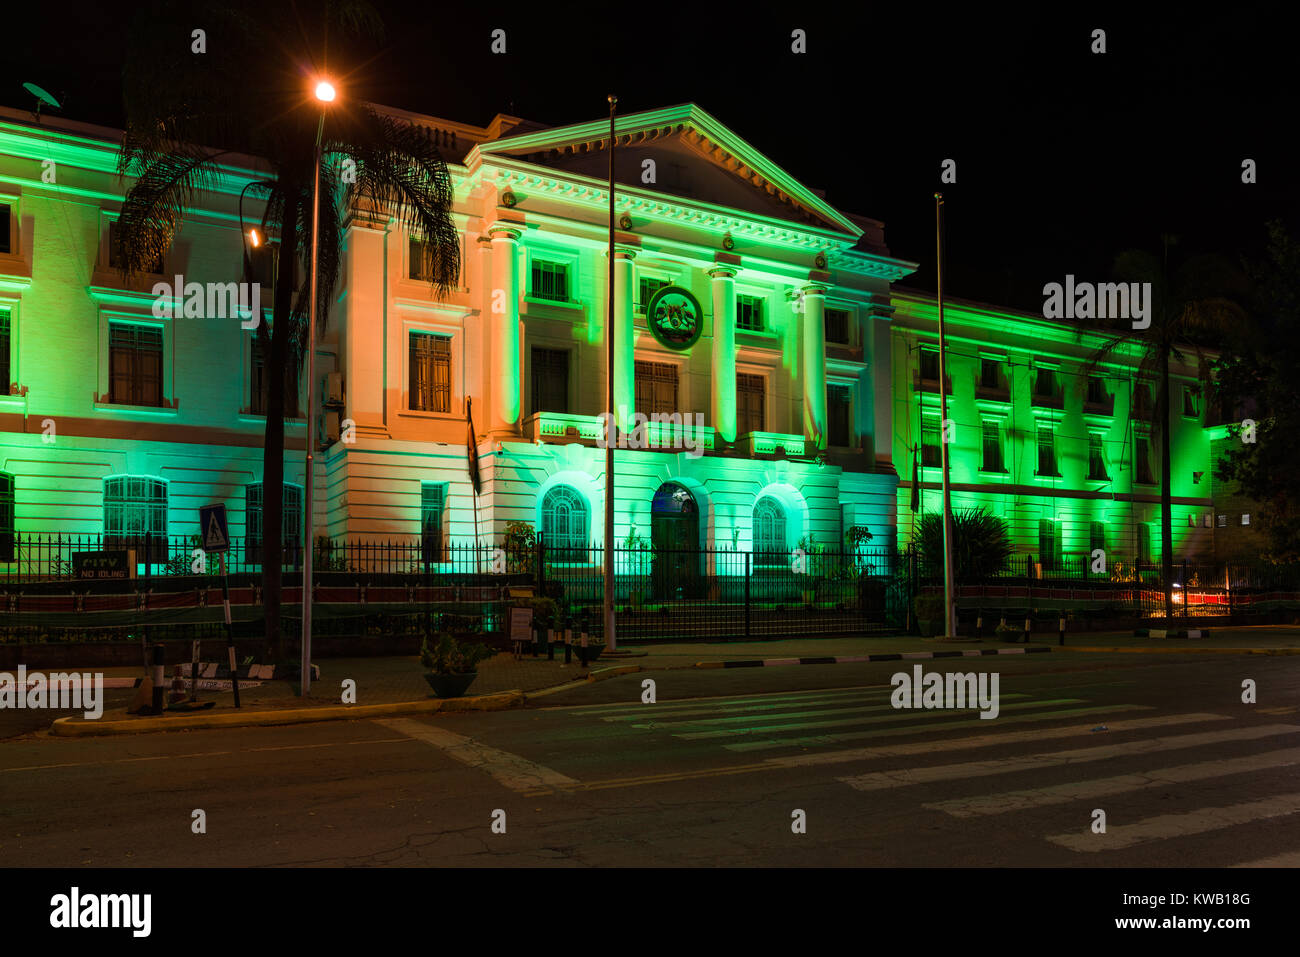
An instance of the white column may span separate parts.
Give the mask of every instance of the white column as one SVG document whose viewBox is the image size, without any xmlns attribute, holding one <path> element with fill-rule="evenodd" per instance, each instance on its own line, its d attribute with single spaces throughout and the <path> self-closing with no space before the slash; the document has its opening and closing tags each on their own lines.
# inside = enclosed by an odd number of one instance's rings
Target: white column
<svg viewBox="0 0 1300 957">
<path fill-rule="evenodd" d="M 614 395 L 615 413 L 620 429 L 630 430 L 630 421 L 635 409 L 635 330 L 633 316 L 633 298 L 634 280 L 633 269 L 635 250 L 625 247 L 615 246 L 614 297 L 615 363 Z"/>
<path fill-rule="evenodd" d="M 712 400 L 712 424 L 721 440 L 731 444 L 737 439 L 735 315 L 736 311 L 735 268 L 719 267 L 710 270 L 713 314 L 713 330 L 711 370 L 713 379 Z"/>
<path fill-rule="evenodd" d="M 802 301 L 802 363 L 804 430 L 806 438 L 821 451 L 827 447 L 827 396 L 825 363 L 824 286 L 814 284 L 804 287 Z"/>
<path fill-rule="evenodd" d="M 486 423 L 488 431 L 494 433 L 518 433 L 521 408 L 521 394 L 518 242 L 520 234 L 517 229 L 495 226 L 490 229 L 492 249 L 492 284 L 489 291 L 488 358 L 490 403 Z"/>
</svg>

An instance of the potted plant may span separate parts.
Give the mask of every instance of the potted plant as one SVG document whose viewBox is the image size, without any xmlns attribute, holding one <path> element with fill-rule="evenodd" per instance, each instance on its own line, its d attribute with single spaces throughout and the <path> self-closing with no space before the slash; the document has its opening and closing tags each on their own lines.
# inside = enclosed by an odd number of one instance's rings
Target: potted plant
<svg viewBox="0 0 1300 957">
<path fill-rule="evenodd" d="M 940 594 L 924 594 L 916 596 L 915 605 L 915 613 L 919 630 L 924 637 L 933 637 L 937 626 L 942 628 L 945 611 L 945 604 L 944 597 Z"/>
<path fill-rule="evenodd" d="M 432 648 L 427 637 L 422 644 L 420 656 L 422 665 L 430 671 L 424 677 L 438 698 L 454 698 L 463 696 L 477 677 L 477 664 L 493 654 L 483 643 L 461 644 L 448 632 L 439 632 Z"/>
</svg>

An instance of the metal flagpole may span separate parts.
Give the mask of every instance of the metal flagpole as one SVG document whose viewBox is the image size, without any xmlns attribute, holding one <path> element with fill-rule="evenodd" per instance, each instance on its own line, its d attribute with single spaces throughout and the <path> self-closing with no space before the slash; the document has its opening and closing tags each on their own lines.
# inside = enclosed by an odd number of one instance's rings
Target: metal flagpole
<svg viewBox="0 0 1300 957">
<path fill-rule="evenodd" d="M 314 422 L 314 356 L 317 313 L 317 278 L 320 189 L 320 172 L 325 111 L 322 106 L 315 147 L 310 283 L 309 322 L 307 356 L 307 408 L 305 444 L 304 507 L 304 522 L 305 530 L 302 590 L 302 633 L 300 695 L 309 695 L 311 680 L 311 641 L 312 611 L 314 448 L 316 433 Z"/>
<path fill-rule="evenodd" d="M 943 247 L 942 240 L 942 213 L 943 199 L 941 193 L 935 193 L 936 225 L 936 265 L 939 345 L 939 387 L 941 410 L 940 432 L 942 464 L 942 502 L 945 605 L 945 637 L 956 638 L 955 608 L 954 604 L 955 596 L 952 557 L 953 537 L 949 475 L 946 357 L 942 280 Z"/>
<path fill-rule="evenodd" d="M 605 472 L 604 622 L 607 650 L 613 651 L 616 647 L 614 600 L 614 450 L 616 430 L 614 377 L 615 373 L 615 250 L 614 246 L 615 228 L 615 109 L 618 100 L 612 93 L 608 96 L 610 123 L 609 158 L 609 215 L 608 288 L 606 320 L 607 370 L 607 417 Z"/>
</svg>

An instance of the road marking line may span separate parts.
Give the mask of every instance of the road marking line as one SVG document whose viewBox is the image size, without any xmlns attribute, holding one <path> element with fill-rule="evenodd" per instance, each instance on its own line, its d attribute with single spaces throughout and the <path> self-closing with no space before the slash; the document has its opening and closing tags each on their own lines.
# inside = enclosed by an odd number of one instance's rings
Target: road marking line
<svg viewBox="0 0 1300 957">
<path fill-rule="evenodd" d="M 541 787 L 572 786 L 581 782 L 517 755 L 487 746 L 471 738 L 456 734 L 445 729 L 407 718 L 386 719 L 376 719 L 375 723 L 429 744 L 441 750 L 450 757 L 466 765 L 485 771 L 504 786 L 516 791 L 526 791 Z"/>
<path fill-rule="evenodd" d="M 238 753 L 262 751 L 302 750 L 355 745 L 367 745 L 383 743 L 401 743 L 410 741 L 410 737 L 399 737 L 325 743 L 242 749 L 237 752 L 225 750 L 179 754 L 168 754 L 82 762 L 76 762 L 6 768 L 0 768 L 0 773 L 82 767 L 106 766 L 116 764 L 222 756 Z"/>
<path fill-rule="evenodd" d="M 728 751 L 743 752 L 794 747 L 821 746 L 850 741 L 887 737 L 904 736 L 976 726 L 986 728 L 989 723 L 986 719 L 972 718 L 955 721 L 930 728 L 911 726 L 895 729 L 846 732 L 804 737 L 738 743 L 723 745 Z M 1000 715 L 996 722 L 997 726 L 1002 727 L 1009 725 L 1070 718 L 1086 715 L 1100 715 L 1120 712 L 1153 710 L 1152 706 L 1140 705 L 1109 705 L 1057 710 L 1038 714 L 1004 717 Z"/>
<path fill-rule="evenodd" d="M 1091 799 L 1171 784 L 1190 782 L 1300 764 L 1300 748 L 1292 748 L 1228 759 L 1219 759 L 1136 773 L 1070 783 L 1037 789 L 1020 790 L 924 804 L 929 809 L 942 811 L 954 817 L 987 816 L 1086 799 Z"/>
<path fill-rule="evenodd" d="M 663 702 L 674 706 L 712 702 L 730 703 L 738 706 L 748 703 L 758 704 L 767 701 L 795 701 L 822 696 L 845 696 L 879 688 L 890 689 L 893 685 L 849 686 L 831 689 L 817 689 L 799 692 L 784 692 L 755 695 L 724 695 L 681 698 Z M 536 710 L 567 710 L 593 714 L 599 712 L 632 711 L 639 707 L 644 709 L 658 706 L 640 705 L 627 702 L 605 704 L 553 706 Z"/>
<path fill-rule="evenodd" d="M 1142 820 L 1133 824 L 1110 827 L 1105 834 L 1094 834 L 1089 831 L 1048 836 L 1049 841 L 1076 851 L 1095 852 L 1120 849 L 1154 841 L 1204 833 L 1242 824 L 1300 813 L 1300 792 L 1273 796 L 1259 801 L 1221 807 L 1203 808 L 1189 813 L 1162 815 Z"/>
<path fill-rule="evenodd" d="M 892 704 L 880 704 L 838 708 L 824 708 L 796 711 L 761 711 L 735 715 L 731 714 L 719 716 L 672 721 L 660 721 L 654 716 L 643 714 L 637 718 L 644 723 L 631 725 L 636 728 L 650 728 L 659 729 L 682 726 L 703 726 L 752 722 L 759 720 L 771 720 L 832 715 L 901 710 L 906 709 L 895 709 Z M 1024 694 L 1009 694 L 1000 696 L 1002 700 L 1029 697 Z"/>
<path fill-rule="evenodd" d="M 840 695 L 834 698 L 802 699 L 798 701 L 758 701 L 750 704 L 738 705 L 697 706 L 678 708 L 663 708 L 647 705 L 627 708 L 624 713 L 597 716 L 599 720 L 606 722 L 644 721 L 649 720 L 659 724 L 659 719 L 698 715 L 732 715 L 744 712 L 761 711 L 768 708 L 827 705 L 887 698 L 891 692 L 886 690 Z"/>
<path fill-rule="evenodd" d="M 890 706 L 880 706 L 861 710 L 887 710 L 895 713 L 872 717 L 798 722 L 781 725 L 766 725 L 750 728 L 725 729 L 674 734 L 681 739 L 695 740 L 788 730 L 823 727 L 850 726 L 865 724 L 886 723 L 916 719 L 924 721 L 944 717 L 948 718 L 977 709 L 942 709 L 930 710 L 908 709 L 894 709 Z M 1054 704 L 1081 704 L 1083 699 L 1064 698 L 1039 701 L 1020 702 L 1001 706 L 1001 711 L 1039 707 Z M 1023 695 L 1002 695 L 1003 700 L 1010 697 L 1023 697 Z"/>
<path fill-rule="evenodd" d="M 902 768 L 838 778 L 842 782 L 860 791 L 874 791 L 935 782 L 1017 773 L 1046 768 L 1197 747 L 1229 741 L 1246 741 L 1269 737 L 1300 733 L 1300 726 L 1292 725 L 1251 726 L 1159 738 L 1146 738 L 1134 741 L 1083 748 L 953 764 L 914 768 Z"/>
<path fill-rule="evenodd" d="M 825 753 L 767 758 L 766 762 L 786 766 L 805 766 L 862 761 L 883 757 L 932 753 L 1076 737 L 1095 737 L 1087 726 L 1072 725 L 1066 727 L 1007 732 L 961 738 L 949 738 L 872 748 L 859 748 Z M 1230 720 L 1228 716 L 1204 713 L 1160 716 L 1112 723 L 1109 727 L 1110 734 L 1183 724 Z"/>
<path fill-rule="evenodd" d="M 1296 707 L 1292 706 L 1288 707 L 1285 706 L 1262 709 L 1257 709 L 1258 713 L 1274 715 L 1278 715 L 1294 713 L 1297 709 Z"/>
</svg>

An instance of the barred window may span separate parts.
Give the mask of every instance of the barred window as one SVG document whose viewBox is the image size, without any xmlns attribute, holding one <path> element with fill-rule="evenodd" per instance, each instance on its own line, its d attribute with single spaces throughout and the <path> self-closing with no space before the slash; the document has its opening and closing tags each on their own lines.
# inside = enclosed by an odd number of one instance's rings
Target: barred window
<svg viewBox="0 0 1300 957">
<path fill-rule="evenodd" d="M 784 509 L 776 500 L 769 496 L 765 496 L 757 500 L 753 510 L 754 565 L 783 566 L 788 560 L 786 518 Z"/>
<path fill-rule="evenodd" d="M 11 474 L 0 472 L 0 561 L 14 561 L 15 511 L 15 480 Z"/>
<path fill-rule="evenodd" d="M 114 404 L 156 407 L 163 406 L 163 332 L 158 328 L 124 323 L 110 323 L 109 361 L 110 385 L 109 401 Z"/>
<path fill-rule="evenodd" d="M 145 554 L 145 535 L 157 537 L 155 551 L 158 557 L 165 551 L 166 542 L 168 501 L 166 483 L 153 477 L 121 476 L 104 479 L 103 499 L 104 525 L 104 544 L 106 548 L 135 548 L 138 561 L 161 560 Z"/>
<path fill-rule="evenodd" d="M 739 330 L 755 332 L 763 331 L 764 327 L 763 308 L 763 301 L 762 297 L 741 294 L 736 296 L 736 326 Z"/>
<path fill-rule="evenodd" d="M 640 311 L 644 312 L 650 300 L 658 290 L 671 284 L 669 280 L 650 277 L 638 277 L 638 303 Z"/>
<path fill-rule="evenodd" d="M 569 353 L 564 350 L 533 348 L 531 357 L 532 379 L 532 411 L 567 413 L 569 409 Z"/>
<path fill-rule="evenodd" d="M 6 395 L 10 394 L 11 378 L 11 309 L 7 307 L 0 307 L 0 395 Z"/>
<path fill-rule="evenodd" d="M 444 514 L 447 498 L 447 483 L 421 482 L 421 538 L 422 560 L 426 563 L 445 561 Z"/>
<path fill-rule="evenodd" d="M 737 417 L 738 435 L 753 432 L 765 431 L 765 378 L 761 375 L 741 373 L 737 375 Z"/>
<path fill-rule="evenodd" d="M 989 358 L 980 358 L 980 388 L 994 390 L 1003 389 L 1001 364 L 1000 360 Z"/>
<path fill-rule="evenodd" d="M 1104 381 L 1100 376 L 1089 376 L 1087 384 L 1087 388 L 1086 403 L 1093 405 L 1104 405 L 1108 399 Z"/>
<path fill-rule="evenodd" d="M 1005 470 L 999 421 L 988 419 L 982 421 L 982 456 L 981 471 L 990 472 L 1004 472 Z"/>
<path fill-rule="evenodd" d="M 922 347 L 919 358 L 920 366 L 920 375 L 923 380 L 932 380 L 937 381 L 939 377 L 939 362 L 940 356 L 938 350 L 926 347 Z"/>
<path fill-rule="evenodd" d="M 303 523 L 302 488 L 284 483 L 282 495 L 281 539 L 285 564 L 298 564 L 297 554 L 302 541 Z M 245 518 L 246 522 L 245 545 L 247 561 L 257 563 L 262 562 L 264 533 L 264 486 L 261 482 L 248 484 L 245 488 Z"/>
<path fill-rule="evenodd" d="M 420 332 L 411 332 L 409 340 L 409 407 L 414 411 L 451 412 L 451 361 L 450 338 L 446 336 Z"/>
<path fill-rule="evenodd" d="M 925 416 L 922 423 L 922 436 L 921 465 L 927 467 L 941 467 L 942 459 L 940 444 L 940 432 L 939 421 L 937 417 Z"/>
<path fill-rule="evenodd" d="M 1103 440 L 1101 434 L 1091 433 L 1089 437 L 1089 465 L 1088 476 L 1089 480 L 1105 480 L 1109 478 L 1105 464 L 1103 450 Z"/>
<path fill-rule="evenodd" d="M 550 489 L 543 498 L 542 509 L 542 532 L 547 555 L 556 561 L 585 561 L 587 557 L 588 541 L 588 507 L 583 497 L 572 486 L 558 485 Z"/>
<path fill-rule="evenodd" d="M 12 219 L 11 208 L 9 204 L 0 203 L 0 253 L 7 254 L 12 253 L 11 240 L 11 221 Z"/>
<path fill-rule="evenodd" d="M 1039 548 L 1041 565 L 1044 570 L 1055 570 L 1059 567 L 1061 544 L 1059 523 L 1046 519 L 1040 519 L 1039 526 Z"/>
<path fill-rule="evenodd" d="M 679 411 L 678 394 L 678 370 L 675 364 L 644 361 L 635 361 L 635 411 L 648 417 L 654 413 L 671 413 Z"/>
<path fill-rule="evenodd" d="M 532 297 L 562 302 L 569 302 L 568 283 L 568 264 L 534 259 L 531 268 L 531 293 Z"/>
<path fill-rule="evenodd" d="M 1043 476 L 1058 476 L 1055 448 L 1055 438 L 1053 429 L 1049 426 L 1039 425 L 1037 429 L 1037 474 Z"/>
<path fill-rule="evenodd" d="M 1033 396 L 1037 398 L 1055 398 L 1057 390 L 1056 372 L 1052 369 L 1040 367 L 1036 372 Z"/>
</svg>

